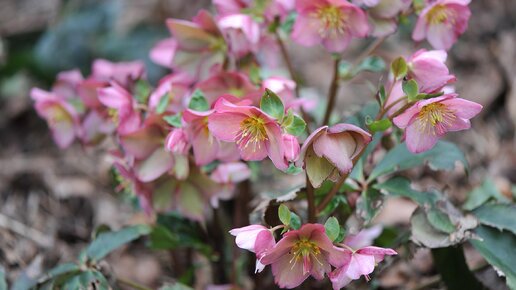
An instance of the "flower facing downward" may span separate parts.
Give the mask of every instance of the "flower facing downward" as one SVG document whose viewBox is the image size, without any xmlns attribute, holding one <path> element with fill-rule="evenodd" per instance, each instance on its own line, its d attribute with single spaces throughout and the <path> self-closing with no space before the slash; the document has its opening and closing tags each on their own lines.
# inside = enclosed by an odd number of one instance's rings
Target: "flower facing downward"
<svg viewBox="0 0 516 290">
<path fill-rule="evenodd" d="M 208 117 L 208 126 L 213 135 L 221 141 L 231 142 L 235 142 L 240 152 L 241 157 L 245 160 L 261 160 L 268 156 L 279 170 L 285 170 L 289 167 L 284 158 L 284 148 L 282 140 L 281 128 L 276 119 L 268 115 L 256 107 L 250 106 L 236 105 L 229 102 L 222 97 L 214 106 L 215 112 Z"/>
<path fill-rule="evenodd" d="M 434 93 L 439 91 L 446 85 L 455 82 L 456 79 L 454 75 L 450 74 L 445 62 L 447 57 L 446 51 L 442 50 L 435 50 L 429 51 L 422 49 L 414 53 L 407 62 L 409 69 L 408 76 L 416 81 L 419 86 L 420 92 L 425 93 Z"/>
<path fill-rule="evenodd" d="M 300 156 L 297 162 L 297 166 L 303 165 L 310 181 L 314 187 L 318 188 L 324 180 L 335 177 L 350 172 L 353 166 L 353 159 L 360 154 L 360 153 L 371 140 L 371 135 L 360 128 L 350 124 L 341 123 L 331 127 L 325 126 L 318 129 L 311 134 L 304 143 L 301 149 Z"/>
<path fill-rule="evenodd" d="M 298 230 L 293 230 L 286 233 L 280 241 L 264 253 L 260 261 L 265 265 L 271 265 L 276 284 L 284 288 L 295 288 L 303 282 L 310 275 L 319 280 L 324 278 L 325 274 L 331 272 L 331 265 L 338 265 L 340 260 L 346 260 L 347 253 L 337 250 L 327 236 L 326 237 L 324 226 L 317 224 L 305 224 Z"/>
<path fill-rule="evenodd" d="M 229 231 L 230 234 L 236 237 L 235 241 L 238 247 L 256 253 L 257 259 L 256 264 L 256 268 L 255 272 L 260 272 L 264 269 L 265 265 L 260 262 L 260 260 L 264 253 L 275 245 L 275 241 L 273 235 L 271 231 L 265 227 L 260 225 L 250 225 L 245 227 L 240 228 L 236 228 Z"/>
<path fill-rule="evenodd" d="M 470 0 L 438 0 L 427 6 L 420 14 L 412 35 L 413 40 L 420 41 L 426 38 L 428 41 L 434 48 L 448 50 L 462 33 L 467 29 L 469 17 L 471 16 L 471 12 L 468 6 Z"/>
<path fill-rule="evenodd" d="M 299 14 L 294 25 L 292 36 L 293 40 L 302 45 L 307 46 L 312 46 L 321 43 L 331 52 L 341 52 L 346 48 L 353 37 L 362 38 L 366 36 L 369 29 L 366 14 L 358 7 L 344 0 L 298 0 L 296 3 L 296 9 Z"/>
<path fill-rule="evenodd" d="M 432 148 L 443 135 L 450 131 L 458 131 L 470 128 L 470 119 L 477 115 L 482 109 L 482 105 L 460 98 L 456 98 L 457 94 L 447 94 L 440 97 L 419 101 L 400 115 L 394 118 L 394 124 L 400 128 L 405 129 L 405 138 L 409 151 L 413 153 L 418 153 L 426 151 Z"/>
</svg>

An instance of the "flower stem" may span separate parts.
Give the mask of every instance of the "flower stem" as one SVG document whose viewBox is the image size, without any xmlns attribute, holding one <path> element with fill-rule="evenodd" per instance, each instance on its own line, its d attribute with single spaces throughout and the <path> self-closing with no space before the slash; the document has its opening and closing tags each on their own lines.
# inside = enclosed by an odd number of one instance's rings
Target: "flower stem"
<svg viewBox="0 0 516 290">
<path fill-rule="evenodd" d="M 308 219 L 309 223 L 315 223 L 316 221 L 316 217 L 317 211 L 315 201 L 314 189 L 308 177 L 308 175 L 306 175 L 306 190 L 308 206 Z"/>
<path fill-rule="evenodd" d="M 322 125 L 327 125 L 329 122 L 332 110 L 335 104 L 336 98 L 337 93 L 339 88 L 339 73 L 338 68 L 339 70 L 340 57 L 335 59 L 334 63 L 333 72 L 333 76 L 331 84 L 329 89 L 327 101 L 327 105 Z"/>
</svg>

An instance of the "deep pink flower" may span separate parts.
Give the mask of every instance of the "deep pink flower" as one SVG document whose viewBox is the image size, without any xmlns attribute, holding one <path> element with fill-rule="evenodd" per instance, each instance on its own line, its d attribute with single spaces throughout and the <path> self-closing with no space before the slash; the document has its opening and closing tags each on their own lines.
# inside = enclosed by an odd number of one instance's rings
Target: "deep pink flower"
<svg viewBox="0 0 516 290">
<path fill-rule="evenodd" d="M 431 149 L 437 142 L 442 137 L 448 132 L 464 130 L 470 128 L 470 119 L 477 115 L 482 109 L 481 105 L 461 98 L 457 98 L 457 94 L 447 94 L 440 97 L 419 101 L 400 115 L 394 118 L 394 124 L 400 128 L 405 129 L 404 135 L 409 151 L 413 153 L 419 153 Z"/>
<path fill-rule="evenodd" d="M 98 59 L 93 62 L 92 69 L 92 78 L 98 81 L 102 81 L 107 82 L 114 81 L 124 88 L 128 88 L 130 84 L 139 79 L 145 76 L 145 67 L 144 63 L 140 61 L 128 62 L 123 62 L 115 63 L 102 59 Z"/>
<path fill-rule="evenodd" d="M 253 104 L 258 105 L 261 95 L 258 89 L 252 83 L 247 75 L 239 72 L 235 72 L 221 71 L 207 79 L 198 83 L 196 87 L 202 91 L 209 104 L 212 104 L 220 97 L 227 94 L 237 97 L 237 100 L 242 99 L 247 99 L 251 100 Z"/>
<path fill-rule="evenodd" d="M 409 68 L 408 76 L 414 79 L 418 84 L 420 92 L 425 93 L 432 93 L 441 91 L 445 85 L 455 82 L 456 79 L 454 75 L 450 74 L 445 62 L 447 57 L 446 51 L 442 50 L 438 50 L 428 51 L 424 49 L 419 50 L 410 57 L 407 63 Z"/>
<path fill-rule="evenodd" d="M 186 155 L 191 147 L 187 134 L 183 128 L 176 128 L 171 130 L 165 141 L 165 149 L 175 154 Z"/>
<path fill-rule="evenodd" d="M 331 272 L 331 265 L 339 266 L 349 253 L 337 250 L 327 236 L 323 225 L 317 224 L 305 224 L 298 230 L 293 230 L 285 233 L 280 241 L 271 248 L 264 251 L 260 260 L 263 265 L 271 265 L 276 284 L 283 288 L 294 288 L 300 285 L 310 275 L 318 280 L 323 279 L 326 273 Z"/>
<path fill-rule="evenodd" d="M 286 160 L 290 162 L 294 162 L 298 159 L 300 151 L 300 145 L 298 140 L 295 136 L 288 134 L 283 134 L 283 145 L 285 149 L 285 156 Z"/>
<path fill-rule="evenodd" d="M 303 165 L 310 181 L 314 187 L 318 188 L 324 180 L 348 173 L 352 170 L 353 164 L 353 160 L 367 145 L 371 140 L 371 134 L 354 125 L 341 123 L 330 127 L 324 126 L 314 131 L 303 144 L 297 164 L 299 166 Z"/>
<path fill-rule="evenodd" d="M 420 41 L 426 38 L 431 45 L 436 49 L 441 49 L 448 50 L 462 33 L 467 29 L 469 17 L 471 16 L 471 12 L 468 6 L 470 0 L 437 0 L 426 6 L 420 14 L 413 32 L 412 35 L 413 40 Z"/>
<path fill-rule="evenodd" d="M 260 29 L 259 25 L 250 15 L 242 14 L 235 14 L 222 17 L 217 22 L 225 37 L 228 44 L 230 53 L 237 58 L 241 58 L 251 52 L 255 52 L 260 38 Z"/>
<path fill-rule="evenodd" d="M 347 253 L 347 259 L 340 261 L 344 263 L 328 275 L 332 283 L 334 290 L 338 290 L 349 284 L 352 280 L 359 279 L 363 274 L 369 281 L 369 275 L 373 272 L 376 265 L 383 260 L 385 255 L 394 255 L 398 254 L 394 250 L 378 247 L 368 246 L 352 252 L 350 249 L 344 249 L 340 248 L 340 251 Z"/>
<path fill-rule="evenodd" d="M 222 98 L 214 106 L 215 112 L 208 118 L 210 130 L 214 136 L 223 141 L 230 142 L 236 142 L 238 148 L 241 156 L 245 160 L 261 160 L 268 156 L 279 170 L 285 170 L 289 167 L 284 158 L 284 150 L 282 138 L 281 128 L 276 119 L 268 115 L 256 107 L 233 104 Z"/>
<path fill-rule="evenodd" d="M 366 37 L 369 30 L 366 14 L 358 7 L 345 0 L 299 0 L 295 2 L 298 16 L 294 25 L 292 35 L 292 39 L 299 44 L 306 46 L 312 46 L 322 43 L 329 52 L 342 52 L 348 45 L 353 37 L 358 38 Z"/>
<path fill-rule="evenodd" d="M 80 136 L 79 116 L 75 108 L 53 93 L 44 91 L 37 88 L 33 88 L 30 93 L 32 98 L 35 102 L 35 108 L 38 114 L 41 118 L 45 119 L 52 133 L 55 143 L 61 148 L 66 148 L 72 144 L 75 138 Z"/>
</svg>

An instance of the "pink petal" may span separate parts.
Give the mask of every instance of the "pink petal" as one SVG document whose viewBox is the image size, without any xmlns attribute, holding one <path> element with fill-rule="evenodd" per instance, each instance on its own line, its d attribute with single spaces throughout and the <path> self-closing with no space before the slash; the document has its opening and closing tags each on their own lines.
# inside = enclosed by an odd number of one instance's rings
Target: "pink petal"
<svg viewBox="0 0 516 290">
<path fill-rule="evenodd" d="M 332 283 L 333 290 L 338 290 L 344 287 L 349 284 L 352 280 L 352 279 L 348 277 L 346 272 L 348 265 L 346 265 L 336 269 L 332 272 L 329 275 L 330 280 Z"/>
<path fill-rule="evenodd" d="M 291 263 L 293 256 L 290 254 L 286 254 L 272 264 L 272 274 L 273 272 L 275 282 L 279 287 L 284 288 L 292 289 L 298 286 L 309 276 L 310 272 L 303 273 L 303 264 L 300 260 L 295 263 Z"/>
<path fill-rule="evenodd" d="M 322 41 L 323 46 L 329 51 L 332 52 L 341 52 L 345 50 L 351 41 L 352 37 L 349 33 L 345 33 L 341 35 L 337 35 L 333 37 L 324 38 Z"/>
<path fill-rule="evenodd" d="M 427 33 L 428 25 L 425 19 L 426 15 L 427 14 L 421 13 L 418 18 L 412 34 L 412 39 L 415 41 L 421 41 L 426 38 Z"/>
<path fill-rule="evenodd" d="M 432 148 L 437 142 L 439 138 L 436 131 L 433 127 L 422 130 L 421 127 L 420 122 L 421 121 L 417 120 L 407 127 L 405 133 L 405 139 L 407 146 L 408 150 L 413 153 L 420 153 L 428 150 Z"/>
<path fill-rule="evenodd" d="M 155 63 L 162 66 L 170 68 L 172 67 L 174 56 L 177 49 L 177 44 L 176 40 L 172 38 L 168 38 L 159 42 L 151 49 L 149 57 Z"/>
<path fill-rule="evenodd" d="M 234 142 L 237 137 L 238 132 L 241 130 L 241 124 L 248 116 L 243 114 L 237 113 L 228 113 L 214 113 L 208 117 L 208 126 L 213 135 L 219 139 L 223 141 Z"/>
<path fill-rule="evenodd" d="M 409 126 L 415 116 L 419 113 L 420 109 L 418 106 L 418 104 L 414 104 L 414 105 L 404 111 L 404 112 L 397 116 L 393 119 L 393 123 L 398 127 L 402 129 L 403 129 Z"/>
<path fill-rule="evenodd" d="M 322 40 L 319 32 L 319 28 L 320 24 L 317 20 L 309 16 L 306 16 L 302 14 L 299 14 L 294 24 L 292 34 L 291 33 L 292 40 L 304 46 L 313 46 L 320 43 Z"/>
<path fill-rule="evenodd" d="M 483 106 L 477 103 L 467 100 L 460 98 L 452 98 L 441 102 L 446 105 L 449 109 L 454 110 L 456 116 L 460 118 L 466 119 L 470 119 L 476 116 L 482 110 Z"/>
<path fill-rule="evenodd" d="M 457 39 L 454 31 L 450 27 L 443 23 L 444 24 L 435 24 L 428 27 L 427 37 L 428 41 L 434 48 L 447 50 L 451 48 L 451 47 Z"/>
<path fill-rule="evenodd" d="M 288 232 L 283 237 L 271 250 L 267 251 L 261 259 L 261 263 L 268 265 L 276 262 L 284 256 L 286 256 L 291 249 L 294 243 L 298 238 L 296 234 L 293 235 Z"/>
<path fill-rule="evenodd" d="M 281 170 L 284 171 L 288 169 L 288 164 L 284 157 L 285 153 L 285 149 L 283 144 L 283 140 L 280 127 L 275 122 L 274 124 L 268 123 L 265 128 L 267 133 L 268 140 L 265 144 L 268 155 L 276 167 Z"/>
<path fill-rule="evenodd" d="M 374 271 L 375 263 L 375 257 L 371 255 L 366 255 L 355 253 L 352 257 L 346 272 L 347 276 L 352 279 L 359 279 L 363 275 L 368 275 Z"/>
<path fill-rule="evenodd" d="M 195 135 L 192 140 L 192 144 L 196 165 L 202 166 L 208 164 L 216 159 L 219 148 L 219 143 L 211 134 L 207 129 L 201 130 Z"/>
<path fill-rule="evenodd" d="M 338 168 L 341 173 L 346 173 L 350 171 L 353 166 L 352 161 L 350 157 L 355 151 L 357 147 L 357 143 L 351 135 L 346 133 L 340 134 L 325 134 L 321 135 L 318 139 L 314 141 L 314 152 L 319 156 L 324 156 Z M 346 135 L 340 136 L 342 134 Z"/>
</svg>

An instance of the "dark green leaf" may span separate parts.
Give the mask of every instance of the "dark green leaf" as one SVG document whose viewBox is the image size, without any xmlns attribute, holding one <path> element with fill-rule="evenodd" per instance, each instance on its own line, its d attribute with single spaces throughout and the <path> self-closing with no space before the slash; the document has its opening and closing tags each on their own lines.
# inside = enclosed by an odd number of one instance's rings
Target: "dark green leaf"
<svg viewBox="0 0 516 290">
<path fill-rule="evenodd" d="M 387 153 L 383 159 L 378 163 L 369 176 L 368 180 L 371 181 L 382 175 L 404 170 L 428 163 L 431 169 L 436 170 L 451 170 L 455 168 L 456 161 L 462 163 L 467 170 L 467 161 L 462 151 L 454 144 L 444 141 L 439 141 L 432 149 L 418 154 L 414 154 L 408 151 L 404 143 L 398 145 Z"/>
<path fill-rule="evenodd" d="M 516 289 L 516 250 L 516 236 L 506 231 L 502 231 L 486 226 L 481 226 L 476 229 L 475 233 L 482 239 L 480 240 L 472 240 L 471 242 L 477 251 L 492 265 L 506 276 L 507 283 L 510 289 Z"/>
<path fill-rule="evenodd" d="M 292 212 L 291 211 L 291 215 L 290 226 L 291 228 L 296 230 L 300 228 L 301 226 L 301 221 L 300 217 L 296 214 Z"/>
<path fill-rule="evenodd" d="M 357 73 L 361 71 L 381 72 L 385 70 L 386 66 L 384 61 L 381 57 L 377 56 L 370 56 L 366 58 L 358 65 L 357 69 Z"/>
<path fill-rule="evenodd" d="M 164 116 L 163 118 L 168 124 L 174 127 L 178 128 L 182 127 L 182 123 L 181 118 L 182 120 L 182 115 L 181 113 L 177 113 L 179 114 Z"/>
<path fill-rule="evenodd" d="M 379 191 L 374 188 L 370 187 L 368 189 L 362 192 L 361 197 L 358 202 L 356 207 L 359 214 L 364 220 L 366 224 L 370 222 L 378 213 L 380 208 L 383 201 L 382 195 Z"/>
<path fill-rule="evenodd" d="M 88 270 L 83 272 L 78 275 L 74 276 L 64 283 L 63 288 L 65 290 L 74 290 L 81 289 L 79 290 L 93 289 L 106 290 L 111 289 L 106 279 L 100 272 L 92 270 Z"/>
<path fill-rule="evenodd" d="M 512 204 L 486 204 L 474 210 L 475 216 L 479 219 L 480 223 L 496 228 L 500 230 L 506 230 L 510 231 L 516 235 L 516 205 Z"/>
<path fill-rule="evenodd" d="M 160 250 L 173 249 L 178 247 L 180 243 L 180 240 L 178 235 L 171 232 L 165 227 L 161 225 L 156 225 L 152 230 L 149 237 L 150 239 L 150 248 Z"/>
<path fill-rule="evenodd" d="M 490 200 L 494 200 L 498 202 L 506 203 L 510 201 L 499 191 L 494 183 L 491 179 L 486 179 L 481 187 L 476 188 L 468 194 L 468 197 L 466 201 L 463 205 L 463 209 L 468 210 L 473 210 Z"/>
<path fill-rule="evenodd" d="M 160 99 L 156 108 L 156 113 L 161 114 L 165 112 L 166 111 L 170 101 L 170 96 L 168 92 L 164 94 L 163 95 Z"/>
<path fill-rule="evenodd" d="M 448 215 L 436 208 L 431 208 L 427 213 L 427 217 L 428 221 L 434 228 L 438 230 L 449 234 L 453 233 L 456 229 L 455 225 L 452 223 Z"/>
<path fill-rule="evenodd" d="M 147 80 L 141 79 L 140 79 L 136 81 L 135 85 L 134 94 L 137 101 L 141 104 L 146 104 L 148 103 L 148 99 L 152 90 L 152 88 L 150 84 Z"/>
<path fill-rule="evenodd" d="M 292 121 L 289 126 L 286 126 L 285 129 L 287 132 L 288 133 L 295 136 L 298 136 L 304 133 L 306 128 L 306 124 L 304 120 L 300 117 L 296 115 L 293 115 L 293 117 Z"/>
<path fill-rule="evenodd" d="M 403 177 L 394 177 L 382 183 L 376 184 L 374 186 L 376 189 L 388 192 L 389 196 L 402 196 L 408 198 L 412 200 L 419 205 L 423 207 L 429 207 L 435 204 L 440 198 L 440 196 L 434 192 L 422 192 L 414 190 L 411 186 L 411 182 L 407 179 Z"/>
<path fill-rule="evenodd" d="M 340 232 L 340 226 L 338 221 L 335 217 L 331 217 L 326 221 L 325 226 L 324 224 L 326 234 L 328 237 L 332 242 L 336 240 L 339 236 Z"/>
<path fill-rule="evenodd" d="M 194 91 L 192 95 L 189 103 L 188 108 L 193 110 L 196 111 L 206 111 L 210 109 L 210 107 L 205 97 L 203 92 L 198 89 Z"/>
<path fill-rule="evenodd" d="M 280 121 L 283 119 L 285 109 L 283 104 L 280 98 L 272 91 L 268 89 L 266 89 L 260 101 L 260 106 L 261 110 Z"/>
<path fill-rule="evenodd" d="M 404 78 L 408 71 L 408 68 L 405 59 L 402 57 L 397 57 L 391 64 L 391 73 L 392 71 L 394 77 L 398 80 Z"/>
<path fill-rule="evenodd" d="M 142 236 L 150 233 L 150 228 L 145 225 L 136 225 L 127 227 L 115 232 L 108 232 L 102 234 L 89 245 L 86 251 L 87 256 L 92 260 L 99 261 L 111 252 L 116 249 L 123 245 L 132 241 Z"/>
<path fill-rule="evenodd" d="M 278 209 L 278 216 L 280 220 L 284 225 L 289 226 L 291 221 L 291 212 L 288 207 L 283 204 L 281 204 Z"/>
<path fill-rule="evenodd" d="M 416 81 L 412 79 L 406 82 L 404 81 L 402 84 L 402 88 L 403 92 L 407 95 L 409 103 L 417 100 L 417 98 L 419 91 L 418 85 Z"/>
<path fill-rule="evenodd" d="M 481 283 L 477 280 L 474 274 L 470 271 L 465 259 L 462 245 L 455 247 L 449 247 L 436 249 L 432 249 L 432 256 L 436 267 L 441 276 L 442 279 L 446 285 L 448 290 L 461 290 L 465 289 L 472 290 L 483 290 L 485 289 Z"/>
</svg>

